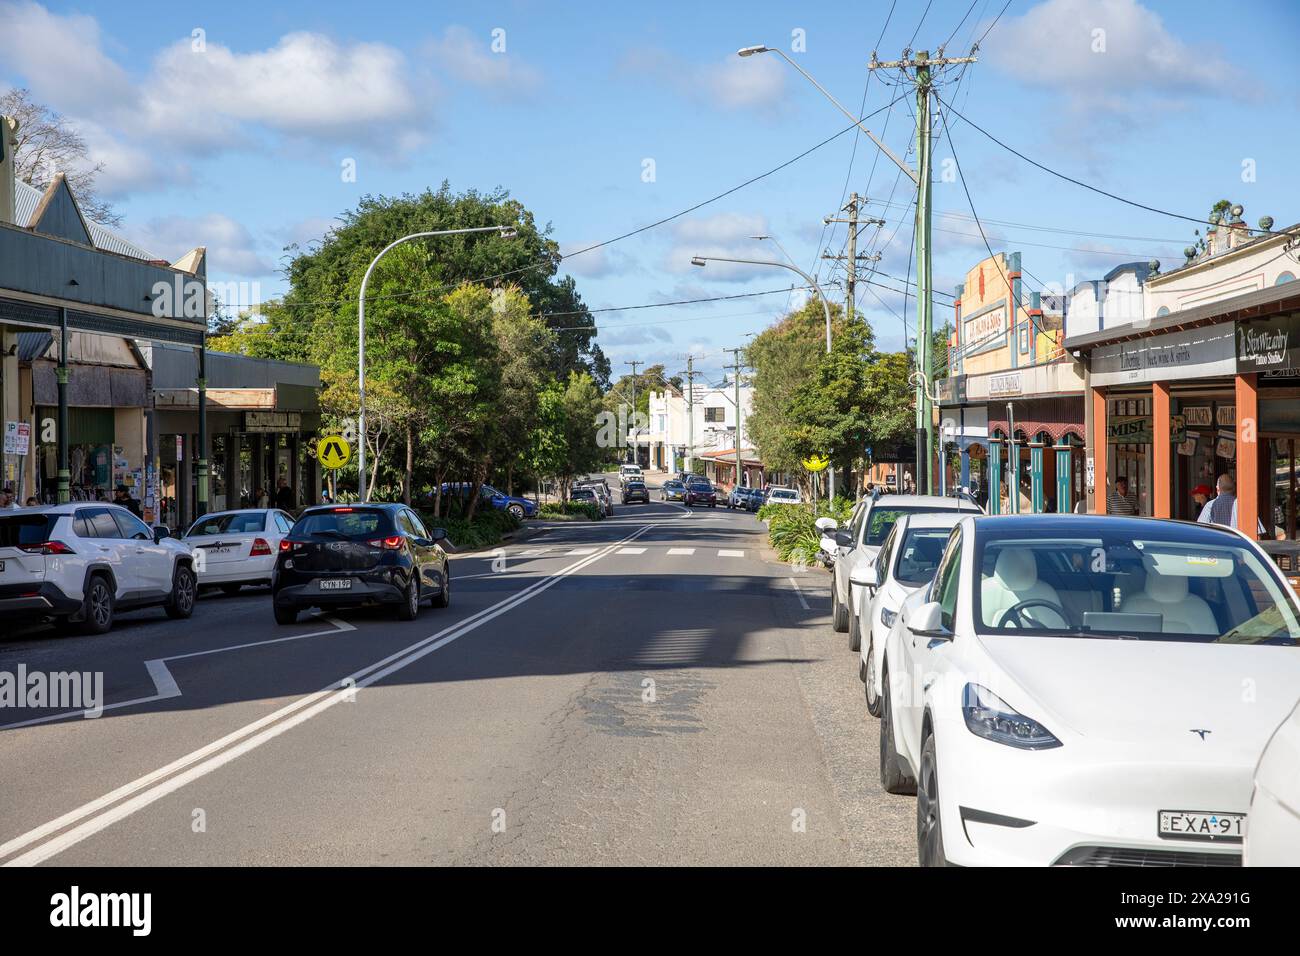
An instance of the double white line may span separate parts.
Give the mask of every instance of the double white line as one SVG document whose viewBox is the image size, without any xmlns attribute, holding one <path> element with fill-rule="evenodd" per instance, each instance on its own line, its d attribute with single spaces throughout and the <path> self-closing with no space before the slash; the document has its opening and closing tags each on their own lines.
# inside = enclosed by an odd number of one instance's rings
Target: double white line
<svg viewBox="0 0 1300 956">
<path fill-rule="evenodd" d="M 654 528 L 648 525 L 471 616 L 363 668 L 327 687 L 292 703 L 111 792 L 0 845 L 0 859 L 8 859 L 4 866 L 30 866 L 39 864 L 228 763 L 349 698 L 359 689 L 380 681 L 542 593 L 566 577 L 581 570 Z M 13 857 L 34 843 L 39 845 Z"/>
</svg>

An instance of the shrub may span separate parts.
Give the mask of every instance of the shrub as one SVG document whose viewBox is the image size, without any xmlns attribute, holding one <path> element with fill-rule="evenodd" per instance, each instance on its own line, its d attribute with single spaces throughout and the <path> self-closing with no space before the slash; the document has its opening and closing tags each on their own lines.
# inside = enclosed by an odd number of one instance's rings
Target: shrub
<svg viewBox="0 0 1300 956">
<path fill-rule="evenodd" d="M 769 539 L 781 560 L 809 564 L 815 561 L 820 549 L 821 532 L 814 526 L 818 517 L 829 516 L 842 523 L 850 517 L 854 503 L 850 498 L 838 497 L 829 504 L 821 501 L 815 510 L 812 504 L 765 504 L 757 514 L 760 519 L 768 522 Z"/>
<path fill-rule="evenodd" d="M 508 513 L 490 507 L 477 513 L 472 522 L 460 516 L 434 517 L 430 512 L 421 512 L 421 517 L 426 526 L 444 528 L 454 550 L 461 551 L 487 547 L 500 543 L 504 535 L 519 528 L 522 523 Z"/>
<path fill-rule="evenodd" d="M 538 517 L 549 520 L 586 520 L 593 521 L 600 520 L 603 516 L 603 512 L 597 505 L 590 503 L 569 501 L 564 503 L 547 503 L 542 505 L 538 513 Z"/>
</svg>

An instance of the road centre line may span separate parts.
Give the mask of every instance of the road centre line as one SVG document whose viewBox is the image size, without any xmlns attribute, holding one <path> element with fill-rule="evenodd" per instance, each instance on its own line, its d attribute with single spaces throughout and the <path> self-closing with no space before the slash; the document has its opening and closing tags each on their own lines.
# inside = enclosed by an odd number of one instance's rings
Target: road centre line
<svg viewBox="0 0 1300 956">
<path fill-rule="evenodd" d="M 54 834 L 58 836 L 3 864 L 7 866 L 30 866 L 39 864 L 258 747 L 352 696 L 356 690 L 370 685 L 402 669 L 547 590 L 565 577 L 594 563 L 655 527 L 651 523 L 599 551 L 448 627 L 359 670 L 331 686 L 305 696 L 280 709 L 68 813 L 0 845 L 0 859 Z"/>
</svg>

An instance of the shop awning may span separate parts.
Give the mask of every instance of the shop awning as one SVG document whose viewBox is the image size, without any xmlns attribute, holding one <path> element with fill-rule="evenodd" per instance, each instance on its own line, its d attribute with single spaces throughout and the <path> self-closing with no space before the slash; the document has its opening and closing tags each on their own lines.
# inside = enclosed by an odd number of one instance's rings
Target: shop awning
<svg viewBox="0 0 1300 956">
<path fill-rule="evenodd" d="M 1054 443 L 1061 443 L 1067 433 L 1073 433 L 1081 438 L 1084 434 L 1081 403 L 1078 398 L 1070 399 L 1041 399 L 1013 404 L 1015 429 L 1034 441 L 1040 433 L 1046 432 Z M 990 402 L 988 425 L 990 434 L 1000 432 L 1004 437 L 1010 434 L 1005 406 L 1001 406 L 1001 416 L 993 414 L 1000 407 Z"/>
</svg>

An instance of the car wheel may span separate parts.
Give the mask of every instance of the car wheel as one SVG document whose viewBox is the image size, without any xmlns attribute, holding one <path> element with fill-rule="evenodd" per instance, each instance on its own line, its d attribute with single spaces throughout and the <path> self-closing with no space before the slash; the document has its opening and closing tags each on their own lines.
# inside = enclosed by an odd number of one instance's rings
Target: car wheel
<svg viewBox="0 0 1300 956">
<path fill-rule="evenodd" d="M 865 669 L 864 676 L 866 705 L 869 714 L 879 719 L 882 715 L 882 700 L 881 695 L 875 692 L 875 669 L 874 638 L 869 634 L 866 658 L 864 665 Z"/>
<path fill-rule="evenodd" d="M 848 614 L 849 619 L 848 636 L 848 646 L 850 651 L 859 651 L 861 647 L 861 633 L 860 616 L 850 608 Z"/>
<path fill-rule="evenodd" d="M 512 504 L 507 507 L 507 512 L 517 519 L 521 521 L 526 517 L 524 507 L 518 504 Z"/>
<path fill-rule="evenodd" d="M 290 625 L 296 623 L 298 615 L 298 611 L 297 607 L 273 604 L 274 619 L 278 625 Z"/>
<path fill-rule="evenodd" d="M 443 581 L 443 585 L 440 593 L 432 599 L 431 603 L 433 607 L 440 608 L 445 608 L 449 606 L 450 600 L 450 568 L 449 566 L 444 569 L 442 577 Z"/>
<path fill-rule="evenodd" d="M 411 621 L 417 619 L 420 608 L 420 590 L 418 578 L 418 570 L 413 569 L 403 594 L 403 601 L 397 606 L 397 619 L 403 621 Z"/>
<path fill-rule="evenodd" d="M 917 789 L 917 840 L 919 865 L 930 867 L 948 866 L 944 850 L 937 775 L 937 760 L 935 738 L 932 732 L 926 739 L 922 750 L 920 774 Z"/>
<path fill-rule="evenodd" d="M 890 703 L 889 676 L 887 670 L 884 674 L 883 711 L 879 730 L 880 738 L 880 784 L 886 792 L 896 794 L 916 794 L 916 782 L 901 771 L 895 744 Z"/>
<path fill-rule="evenodd" d="M 847 631 L 849 626 L 848 613 L 848 608 L 839 600 L 838 591 L 832 581 L 832 594 L 833 616 L 832 625 L 834 631 L 841 633 Z"/>
<path fill-rule="evenodd" d="M 242 586 L 237 583 L 222 584 L 220 590 L 228 596 L 233 596 L 239 593 Z"/>
<path fill-rule="evenodd" d="M 168 617 L 174 619 L 185 619 L 190 617 L 193 611 L 196 595 L 197 583 L 195 575 L 192 569 L 186 565 L 178 565 L 174 573 L 173 587 L 170 596 L 164 605 L 164 609 Z"/>
<path fill-rule="evenodd" d="M 84 616 L 79 628 L 83 633 L 96 635 L 105 633 L 111 629 L 114 616 L 114 596 L 113 591 L 106 578 L 100 574 L 91 579 L 88 590 L 85 596 L 83 610 Z"/>
</svg>

